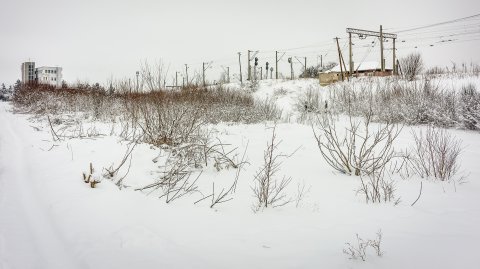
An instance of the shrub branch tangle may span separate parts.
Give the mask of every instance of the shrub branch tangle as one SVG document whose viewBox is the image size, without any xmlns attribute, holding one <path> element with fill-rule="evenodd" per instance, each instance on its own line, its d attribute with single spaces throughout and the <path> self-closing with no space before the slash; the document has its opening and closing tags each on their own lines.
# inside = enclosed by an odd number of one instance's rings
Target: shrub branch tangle
<svg viewBox="0 0 480 269">
<path fill-rule="evenodd" d="M 421 131 L 418 133 L 413 132 L 415 143 L 414 147 L 412 149 L 412 154 L 409 159 L 412 167 L 421 177 L 431 177 L 443 181 L 448 181 L 454 177 L 458 173 L 459 169 L 458 157 L 461 152 L 461 143 L 445 130 L 428 127 L 425 133 Z"/>
<path fill-rule="evenodd" d="M 347 120 L 348 124 L 344 129 L 344 134 L 339 133 L 336 120 L 331 113 L 327 113 L 317 118 L 317 123 L 319 127 L 317 131 L 312 127 L 319 148 L 322 155 L 329 165 L 339 172 L 359 176 L 363 174 L 370 174 L 376 171 L 381 171 L 384 166 L 394 157 L 394 153 L 393 143 L 401 131 L 402 128 L 395 124 L 388 123 L 379 126 L 375 129 L 371 125 L 373 111 L 369 110 L 363 119 L 356 119 L 349 115 Z"/>
<path fill-rule="evenodd" d="M 287 178 L 284 176 L 280 181 L 277 177 L 277 174 L 282 164 L 281 158 L 286 156 L 275 153 L 280 143 L 276 141 L 276 134 L 275 127 L 272 130 L 272 135 L 271 140 L 267 143 L 267 147 L 264 153 L 264 164 L 258 171 L 255 176 L 255 184 L 253 188 L 254 195 L 257 199 L 256 210 L 262 208 L 282 206 L 292 201 L 286 198 L 285 190 L 291 181 L 291 178 Z"/>
</svg>

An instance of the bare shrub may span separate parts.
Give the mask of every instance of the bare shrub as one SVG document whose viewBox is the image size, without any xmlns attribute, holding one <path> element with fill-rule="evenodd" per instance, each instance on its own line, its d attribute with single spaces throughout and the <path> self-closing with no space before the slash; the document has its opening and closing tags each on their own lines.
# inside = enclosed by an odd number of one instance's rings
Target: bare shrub
<svg viewBox="0 0 480 269">
<path fill-rule="evenodd" d="M 140 73 L 142 80 L 137 82 L 139 83 L 135 87 L 137 91 L 143 89 L 143 85 L 146 85 L 147 90 L 152 91 L 157 91 L 163 89 L 165 89 L 166 79 L 168 75 L 169 67 L 166 68 L 162 60 L 158 60 L 153 64 L 149 64 L 146 59 L 141 65 L 139 73 Z"/>
<path fill-rule="evenodd" d="M 350 113 L 356 116 L 361 116 L 371 109 L 373 113 L 373 120 L 381 122 L 403 123 L 412 125 L 419 124 L 431 124 L 441 127 L 455 127 L 476 130 L 480 128 L 480 95 L 473 84 L 463 85 L 461 89 L 455 86 L 449 87 L 444 84 L 433 81 L 427 78 L 423 78 L 413 82 L 386 78 L 381 80 L 377 79 L 372 79 L 357 81 L 331 86 L 330 97 L 330 106 L 328 110 L 337 113 Z"/>
<path fill-rule="evenodd" d="M 260 169 L 257 172 L 254 179 L 255 183 L 254 187 L 252 187 L 253 193 L 257 200 L 255 207 L 255 212 L 262 208 L 283 206 L 292 201 L 286 197 L 285 190 L 291 181 L 291 178 L 283 177 L 280 181 L 277 177 L 277 173 L 278 173 L 282 164 L 281 158 L 286 156 L 275 153 L 280 143 L 276 141 L 276 130 L 275 126 L 272 130 L 272 135 L 270 140 L 267 144 L 267 148 L 264 152 L 264 163 Z"/>
<path fill-rule="evenodd" d="M 460 94 L 460 119 L 465 127 L 467 129 L 472 130 L 476 130 L 480 129 L 480 95 L 477 91 L 476 87 L 472 83 L 467 85 L 463 85 Z"/>
<path fill-rule="evenodd" d="M 403 77 L 404 78 L 410 81 L 411 81 L 415 80 L 416 76 L 420 74 L 422 71 L 424 66 L 421 54 L 417 53 L 412 53 L 400 59 L 401 73 Z"/>
<path fill-rule="evenodd" d="M 385 166 L 383 166 L 380 171 L 373 171 L 369 174 L 364 176 L 360 175 L 361 186 L 357 192 L 365 196 L 366 203 L 373 202 L 371 203 L 391 202 L 395 197 L 395 185 L 393 180 L 389 180 L 385 179 Z"/>
<path fill-rule="evenodd" d="M 445 130 L 429 126 L 425 132 L 412 132 L 415 143 L 411 150 L 410 163 L 413 170 L 423 178 L 434 178 L 443 181 L 450 181 L 459 171 L 459 167 L 458 158 L 461 152 L 461 142 Z"/>
<path fill-rule="evenodd" d="M 370 174 L 376 171 L 381 171 L 384 166 L 393 158 L 395 152 L 393 146 L 394 141 L 400 133 L 402 128 L 395 124 L 388 123 L 379 125 L 376 129 L 371 126 L 373 112 L 370 110 L 363 119 L 356 119 L 349 114 L 347 119 L 348 125 L 344 129 L 344 134 L 339 133 L 339 129 L 337 126 L 336 120 L 329 112 L 317 118 L 317 123 L 319 127 L 317 131 L 312 127 L 316 141 L 322 155 L 329 165 L 336 170 L 342 173 L 359 176 L 362 174 Z"/>
<path fill-rule="evenodd" d="M 360 259 L 365 262 L 367 255 L 367 248 L 369 247 L 374 249 L 376 255 L 380 257 L 383 256 L 383 252 L 381 249 L 382 237 L 382 233 L 380 229 L 376 235 L 377 235 L 376 239 L 370 240 L 365 240 L 360 237 L 356 233 L 356 238 L 357 242 L 352 244 L 353 243 L 346 243 L 346 247 L 343 249 L 343 253 L 349 256 L 349 259 Z"/>
<path fill-rule="evenodd" d="M 143 130 L 145 142 L 158 146 L 165 144 L 169 146 L 175 146 L 192 141 L 197 136 L 201 128 L 205 123 L 202 118 L 202 110 L 191 106 L 185 106 L 181 104 L 167 103 L 159 103 L 155 106 L 150 106 L 140 107 L 140 114 L 139 127 Z"/>
<path fill-rule="evenodd" d="M 302 94 L 298 96 L 295 106 L 296 106 L 296 110 L 305 113 L 318 113 L 322 111 L 325 111 L 326 107 L 325 103 L 321 97 L 319 89 L 311 88 L 310 87 L 307 91 Z"/>
<path fill-rule="evenodd" d="M 296 195 L 294 200 L 295 202 L 295 206 L 298 208 L 302 202 L 308 194 L 310 192 L 311 186 L 307 187 L 304 182 L 300 183 L 300 181 L 297 185 L 297 190 Z"/>
<path fill-rule="evenodd" d="M 189 165 L 188 161 L 184 158 L 177 158 L 169 156 L 163 167 L 164 169 L 163 175 L 154 183 L 135 189 L 138 191 L 143 191 L 148 190 L 152 193 L 157 190 L 161 190 L 161 194 L 158 198 L 165 198 L 165 202 L 169 203 L 188 194 L 199 192 L 196 182 L 200 177 L 202 173 L 198 173 L 197 177 L 192 182 L 191 177 L 194 171 Z"/>
</svg>

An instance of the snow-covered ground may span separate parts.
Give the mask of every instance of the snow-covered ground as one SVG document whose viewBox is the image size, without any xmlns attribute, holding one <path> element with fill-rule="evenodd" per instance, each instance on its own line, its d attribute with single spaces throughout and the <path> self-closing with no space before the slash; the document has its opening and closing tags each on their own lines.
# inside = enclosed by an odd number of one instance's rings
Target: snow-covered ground
<svg viewBox="0 0 480 269">
<path fill-rule="evenodd" d="M 99 123 L 92 123 L 102 135 L 90 138 L 76 138 L 53 141 L 48 123 L 23 114 L 14 114 L 9 103 L 0 102 L 0 268 L 299 268 L 480 268 L 477 257 L 480 241 L 480 133 L 471 131 L 447 130 L 462 141 L 461 167 L 467 183 L 459 185 L 415 178 L 405 179 L 395 178 L 399 203 L 366 204 L 363 198 L 355 193 L 360 184 L 358 177 L 336 173 L 322 158 L 310 125 L 291 123 L 279 123 L 276 128 L 280 144 L 277 152 L 292 155 L 284 159 L 279 175 L 293 178 L 285 193 L 294 200 L 299 186 L 305 186 L 309 193 L 297 205 L 295 201 L 282 207 L 270 208 L 256 212 L 252 208 L 256 199 L 253 195 L 254 176 L 263 163 L 263 152 L 272 133 L 272 122 L 248 125 L 222 124 L 211 126 L 212 134 L 241 155 L 245 150 L 248 163 L 240 173 L 237 190 L 230 201 L 211 207 L 209 199 L 193 204 L 203 196 L 198 193 L 185 196 L 168 204 L 157 195 L 133 190 L 155 181 L 162 169 L 152 160 L 159 156 L 160 149 L 142 143 L 134 149 L 131 168 L 123 183 L 130 187 L 121 189 L 105 179 L 93 189 L 83 182 L 82 173 L 87 171 L 90 163 L 98 171 L 120 162 L 128 146 L 125 141 L 111 133 L 110 128 Z M 258 98 L 272 98 L 286 111 L 292 111 L 299 94 L 311 88 L 323 91 L 314 80 L 280 82 L 262 81 L 254 94 Z M 382 256 L 378 257 L 372 249 L 368 249 L 366 261 L 352 260 L 342 252 L 347 242 L 356 244 L 356 233 L 365 240 L 374 239 L 380 229 L 382 233 Z M 236 169 L 217 171 L 209 166 L 198 179 L 199 190 L 206 196 L 211 192 L 212 182 L 217 186 L 229 186 L 235 179 Z M 397 141 L 397 148 L 408 147 L 414 142 L 410 131 L 424 127 L 405 127 Z M 418 195 L 421 181 L 423 188 L 420 200 L 411 207 Z"/>
</svg>

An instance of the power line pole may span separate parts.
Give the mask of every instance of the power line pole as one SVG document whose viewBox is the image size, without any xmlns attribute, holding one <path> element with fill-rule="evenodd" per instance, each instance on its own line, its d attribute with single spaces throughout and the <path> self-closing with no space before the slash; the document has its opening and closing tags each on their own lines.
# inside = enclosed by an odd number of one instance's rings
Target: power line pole
<svg viewBox="0 0 480 269">
<path fill-rule="evenodd" d="M 385 70 L 384 57 L 384 53 L 383 36 L 383 28 L 381 24 L 380 27 L 380 39 L 381 55 L 381 71 L 384 72 Z"/>
<path fill-rule="evenodd" d="M 339 40 L 338 42 L 339 38 L 337 37 L 335 38 L 337 45 L 339 59 L 339 63 L 341 72 L 341 77 L 343 82 L 344 81 L 344 77 L 342 64 L 341 49 L 340 51 Z"/>
<path fill-rule="evenodd" d="M 243 83 L 242 79 L 242 75 L 241 62 L 241 52 L 238 52 L 239 62 L 239 67 L 240 73 L 239 71 L 240 76 L 240 80 L 241 84 Z"/>
<path fill-rule="evenodd" d="M 203 83 L 203 87 L 207 86 L 206 85 L 205 74 L 206 69 L 210 68 L 210 67 L 212 63 L 212 62 L 207 63 L 203 62 L 202 65 L 202 71 Z M 208 66 L 204 66 L 207 64 L 208 64 Z"/>
<path fill-rule="evenodd" d="M 203 83 L 203 87 L 204 87 L 206 86 L 205 81 L 205 62 L 202 62 L 202 73 Z"/>
<path fill-rule="evenodd" d="M 248 50 L 248 56 L 247 54 L 248 58 L 248 71 L 247 80 L 251 81 L 249 80 L 251 80 L 251 69 L 250 60 L 251 62 L 250 55 L 251 52 L 252 51 Z"/>
<path fill-rule="evenodd" d="M 189 65 L 185 64 L 185 70 L 186 76 L 185 81 L 186 79 L 186 85 L 188 86 L 189 85 L 188 74 L 188 66 Z"/>
<path fill-rule="evenodd" d="M 353 67 L 353 62 L 352 45 L 352 33 L 349 33 L 349 70 L 350 76 L 352 76 L 354 68 Z"/>
<path fill-rule="evenodd" d="M 293 75 L 294 77 L 293 70 L 293 61 L 291 57 L 289 58 L 288 59 L 289 64 L 290 62 L 291 74 L 291 80 L 293 80 Z"/>
<path fill-rule="evenodd" d="M 276 65 L 275 64 L 276 79 L 278 79 L 278 51 L 275 51 Z"/>
<path fill-rule="evenodd" d="M 393 39 L 393 63 L 392 61 L 393 67 L 393 75 L 396 75 L 397 74 L 396 65 L 396 48 L 395 43 L 396 39 L 394 37 Z"/>
<path fill-rule="evenodd" d="M 178 85 L 178 73 L 176 70 L 175 75 L 175 86 L 177 89 Z"/>
<path fill-rule="evenodd" d="M 307 57 L 304 57 L 304 78 L 306 78 L 307 72 Z"/>
<path fill-rule="evenodd" d="M 136 71 L 136 91 L 140 90 L 139 89 L 139 71 Z"/>
<path fill-rule="evenodd" d="M 227 67 L 227 83 L 230 83 L 230 78 L 229 71 L 229 67 Z"/>
</svg>

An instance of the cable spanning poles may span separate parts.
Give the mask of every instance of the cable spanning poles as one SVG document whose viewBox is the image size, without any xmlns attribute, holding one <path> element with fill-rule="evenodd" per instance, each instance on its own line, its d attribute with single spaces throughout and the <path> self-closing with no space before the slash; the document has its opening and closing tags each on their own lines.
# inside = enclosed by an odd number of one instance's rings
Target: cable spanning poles
<svg viewBox="0 0 480 269">
<path fill-rule="evenodd" d="M 347 28 L 346 31 L 349 35 L 349 66 L 350 64 L 349 71 L 350 75 L 352 75 L 354 70 L 353 66 L 352 43 L 352 34 L 355 34 L 359 36 L 359 38 L 364 38 L 368 36 L 378 37 L 380 40 L 380 56 L 381 72 L 385 72 L 384 46 L 383 43 L 385 39 L 393 39 L 393 48 L 395 51 L 395 41 L 397 37 L 397 34 L 387 33 L 383 32 L 383 28 L 380 24 L 380 31 L 378 32 L 367 30 L 358 29 L 352 28 Z M 396 74 L 396 55 L 394 50 L 393 57 L 393 73 Z"/>
</svg>

